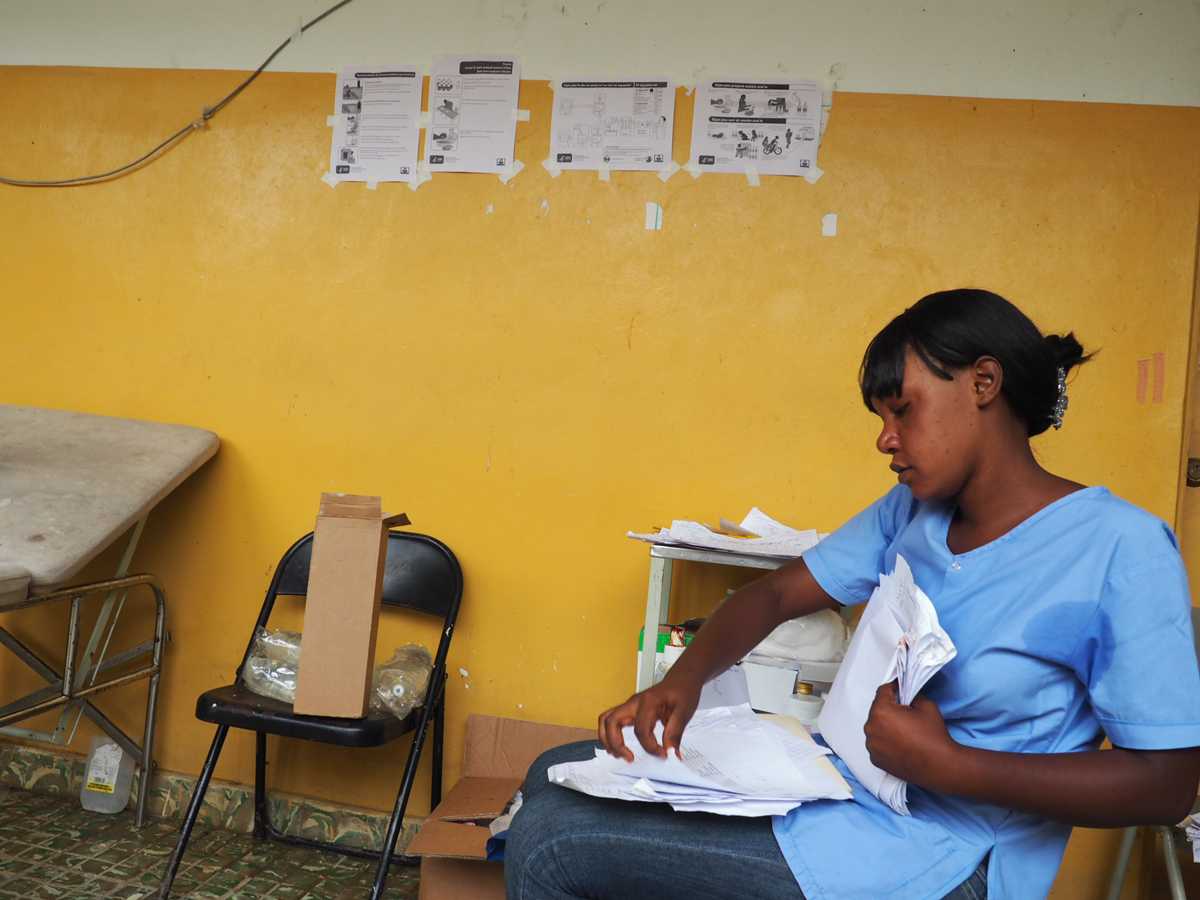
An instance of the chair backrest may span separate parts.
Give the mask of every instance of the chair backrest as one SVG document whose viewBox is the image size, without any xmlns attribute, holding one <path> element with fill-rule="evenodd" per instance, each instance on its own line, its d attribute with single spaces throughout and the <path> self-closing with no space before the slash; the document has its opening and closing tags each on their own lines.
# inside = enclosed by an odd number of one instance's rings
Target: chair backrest
<svg viewBox="0 0 1200 900">
<path fill-rule="evenodd" d="M 434 663 L 435 671 L 444 671 L 445 658 L 461 602 L 463 587 L 462 571 L 457 559 L 449 547 L 432 537 L 420 533 L 392 531 L 388 535 L 382 594 L 382 603 L 444 618 L 444 625 Z M 311 531 L 294 543 L 283 555 L 270 582 L 255 628 L 266 627 L 278 595 L 306 596 L 313 539 Z M 236 674 L 238 683 L 254 642 L 253 632 Z"/>
<path fill-rule="evenodd" d="M 440 541 L 426 535 L 408 532 L 389 532 L 382 590 L 382 603 L 444 617 L 461 596 L 462 584 L 461 569 L 453 552 Z M 278 567 L 275 580 L 275 594 L 303 596 L 307 594 L 312 545 L 312 533 L 297 541 L 285 554 Z"/>
</svg>

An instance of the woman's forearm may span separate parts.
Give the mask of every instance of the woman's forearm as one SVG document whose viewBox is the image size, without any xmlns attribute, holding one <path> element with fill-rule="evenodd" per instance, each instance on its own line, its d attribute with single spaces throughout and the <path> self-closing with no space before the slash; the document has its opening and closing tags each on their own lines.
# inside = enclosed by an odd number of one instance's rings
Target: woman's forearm
<svg viewBox="0 0 1200 900">
<path fill-rule="evenodd" d="M 1120 827 L 1144 824 L 1174 824 L 1187 816 L 1195 800 L 1200 768 L 1200 750 L 1129 751 L 1121 748 L 1065 754 L 1032 754 L 989 751 L 953 744 L 945 760 L 934 761 L 910 780 L 929 789 L 1033 813 L 1067 824 L 1092 827 Z"/>
</svg>

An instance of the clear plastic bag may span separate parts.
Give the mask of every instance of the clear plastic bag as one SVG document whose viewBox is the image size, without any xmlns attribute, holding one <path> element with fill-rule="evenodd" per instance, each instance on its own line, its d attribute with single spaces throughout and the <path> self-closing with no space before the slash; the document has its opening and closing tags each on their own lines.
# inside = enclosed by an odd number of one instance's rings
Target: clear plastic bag
<svg viewBox="0 0 1200 900">
<path fill-rule="evenodd" d="M 298 667 L 300 656 L 301 634 L 297 632 L 282 630 L 269 630 L 261 627 L 256 630 L 255 642 L 251 656 L 258 656 L 284 663 L 290 664 L 293 668 Z"/>
<path fill-rule="evenodd" d="M 294 702 L 298 669 L 294 665 L 263 656 L 251 654 L 242 670 L 244 684 L 252 692 L 288 703 Z"/>
<path fill-rule="evenodd" d="M 371 708 L 376 711 L 388 710 L 398 718 L 404 718 L 423 703 L 432 669 L 432 660 L 428 651 L 422 646 L 410 643 L 397 648 L 388 661 L 375 668 L 371 698 Z"/>
<path fill-rule="evenodd" d="M 288 703 L 294 702 L 300 656 L 301 633 L 258 628 L 250 654 L 242 671 L 243 684 L 252 692 Z M 370 705 L 372 712 L 388 712 L 403 719 L 423 702 L 432 668 L 432 660 L 428 650 L 417 644 L 407 644 L 396 649 L 388 661 L 374 668 Z"/>
</svg>

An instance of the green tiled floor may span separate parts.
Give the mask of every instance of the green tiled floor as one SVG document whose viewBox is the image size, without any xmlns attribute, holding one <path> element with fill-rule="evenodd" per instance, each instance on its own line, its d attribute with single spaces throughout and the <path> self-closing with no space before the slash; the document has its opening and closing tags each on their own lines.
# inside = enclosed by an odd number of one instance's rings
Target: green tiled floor
<svg viewBox="0 0 1200 900">
<path fill-rule="evenodd" d="M 64 898 L 153 898 L 178 835 L 178 823 L 152 820 L 141 829 L 134 828 L 132 812 L 111 816 L 85 812 L 76 799 L 0 788 L 0 898 Z M 287 898 L 291 900 L 356 900 L 367 897 L 373 880 L 374 862 L 267 842 L 256 842 L 250 835 L 196 827 L 171 896 L 181 898 Z M 418 869 L 394 864 L 388 878 L 387 900 L 417 897 Z"/>
</svg>

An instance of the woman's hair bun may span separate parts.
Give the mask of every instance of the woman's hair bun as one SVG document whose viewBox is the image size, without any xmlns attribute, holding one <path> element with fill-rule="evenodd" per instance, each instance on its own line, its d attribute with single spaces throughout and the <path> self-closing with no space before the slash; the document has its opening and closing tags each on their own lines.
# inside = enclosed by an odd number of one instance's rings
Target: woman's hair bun
<svg viewBox="0 0 1200 900">
<path fill-rule="evenodd" d="M 1065 335 L 1048 334 L 1044 339 L 1054 357 L 1056 365 L 1068 372 L 1073 368 L 1091 358 L 1091 354 L 1085 354 L 1084 349 L 1071 331 Z"/>
</svg>

